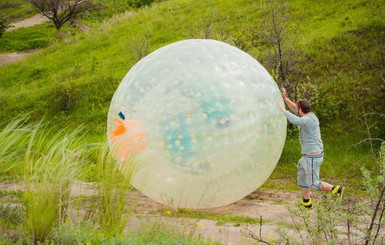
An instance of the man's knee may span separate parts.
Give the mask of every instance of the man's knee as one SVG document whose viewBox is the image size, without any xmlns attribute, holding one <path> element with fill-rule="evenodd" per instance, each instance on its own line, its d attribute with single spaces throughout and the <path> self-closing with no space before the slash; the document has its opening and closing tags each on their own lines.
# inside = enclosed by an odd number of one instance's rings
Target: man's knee
<svg viewBox="0 0 385 245">
<path fill-rule="evenodd" d="M 310 187 L 312 188 L 310 189 L 312 189 L 320 191 L 321 189 L 322 182 L 320 181 L 315 181 L 317 182 L 313 182 Z"/>
</svg>

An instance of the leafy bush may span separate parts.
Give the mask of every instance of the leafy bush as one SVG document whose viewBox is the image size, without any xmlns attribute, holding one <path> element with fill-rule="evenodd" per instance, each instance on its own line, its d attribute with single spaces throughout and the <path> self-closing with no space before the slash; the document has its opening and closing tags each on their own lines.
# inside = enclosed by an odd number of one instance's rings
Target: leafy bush
<svg viewBox="0 0 385 245">
<path fill-rule="evenodd" d="M 349 244 L 383 244 L 385 236 L 381 229 L 385 223 L 385 205 L 385 142 L 383 142 L 379 151 L 379 156 L 376 168 L 372 172 L 362 166 L 362 180 L 364 189 L 366 194 L 366 198 L 359 201 L 348 192 L 343 200 L 332 196 L 328 194 L 318 196 L 318 201 L 315 205 L 315 212 L 310 212 L 301 206 L 295 207 L 288 207 L 291 214 L 292 220 L 291 224 L 285 223 L 281 223 L 277 231 L 281 235 L 277 243 L 287 243 L 291 244 L 300 243 L 307 244 L 308 240 L 312 244 L 344 244 L 347 240 Z M 298 235 L 292 236 L 288 231 L 294 229 Z"/>
<path fill-rule="evenodd" d="M 0 14 L 0 38 L 1 38 L 6 29 L 9 27 L 8 21 L 6 17 L 4 16 L 6 15 Z"/>
<path fill-rule="evenodd" d="M 135 8 L 139 8 L 145 6 L 151 5 L 154 1 L 155 0 L 129 0 L 130 7 L 131 6 Z"/>
</svg>

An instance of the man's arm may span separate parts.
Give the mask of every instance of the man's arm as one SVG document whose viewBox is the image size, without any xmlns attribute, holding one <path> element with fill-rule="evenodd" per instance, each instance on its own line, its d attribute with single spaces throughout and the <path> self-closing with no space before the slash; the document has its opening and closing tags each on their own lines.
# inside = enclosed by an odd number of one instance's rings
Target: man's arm
<svg viewBox="0 0 385 245">
<path fill-rule="evenodd" d="M 293 114 L 286 110 L 284 106 L 279 102 L 276 103 L 277 106 L 284 114 L 290 122 L 296 125 L 303 126 L 304 126 L 306 122 L 304 118 L 300 117 L 297 116 Z"/>
<path fill-rule="evenodd" d="M 287 97 L 287 93 L 285 89 L 286 88 L 282 88 L 282 92 L 281 94 L 282 98 L 289 108 L 292 110 L 296 109 L 297 107 L 296 103 L 295 103 L 292 101 Z"/>
</svg>

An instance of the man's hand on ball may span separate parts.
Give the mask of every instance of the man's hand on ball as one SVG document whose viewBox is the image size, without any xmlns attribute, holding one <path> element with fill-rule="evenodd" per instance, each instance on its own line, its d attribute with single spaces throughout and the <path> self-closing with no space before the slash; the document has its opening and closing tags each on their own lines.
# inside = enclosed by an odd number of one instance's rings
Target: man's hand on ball
<svg viewBox="0 0 385 245">
<path fill-rule="evenodd" d="M 276 104 L 279 109 L 283 112 L 286 112 L 286 110 L 284 106 L 283 107 L 282 103 L 278 102 Z"/>
</svg>

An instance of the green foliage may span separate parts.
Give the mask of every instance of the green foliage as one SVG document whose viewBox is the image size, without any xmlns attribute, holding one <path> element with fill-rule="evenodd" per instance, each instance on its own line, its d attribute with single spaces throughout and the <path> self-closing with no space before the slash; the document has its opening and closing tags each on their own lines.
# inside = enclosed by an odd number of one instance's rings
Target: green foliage
<svg viewBox="0 0 385 245">
<path fill-rule="evenodd" d="M 130 236 L 128 240 L 129 244 L 137 245 L 146 244 L 154 244 L 154 242 L 157 244 L 165 244 L 163 245 L 172 244 L 174 245 L 185 244 L 185 245 L 192 244 L 202 245 L 207 244 L 219 244 L 221 243 L 206 241 L 198 236 L 196 237 L 189 236 L 179 232 L 174 229 L 166 224 L 159 222 L 154 222 L 150 224 L 144 223 L 138 231 L 134 231 L 130 232 Z"/>
<path fill-rule="evenodd" d="M 9 119 L 15 114 L 32 111 L 30 121 L 39 121 L 43 115 L 53 122 L 52 127 L 59 129 L 66 125 L 70 128 L 75 128 L 80 124 L 85 124 L 88 129 L 87 142 L 99 142 L 105 133 L 105 123 L 111 98 L 119 83 L 130 68 L 141 58 L 158 48 L 175 41 L 190 38 L 212 38 L 224 41 L 237 46 L 258 59 L 264 65 L 269 67 L 266 54 L 271 51 L 265 40 L 246 29 L 259 30 L 262 26 L 264 2 L 250 1 L 235 2 L 231 1 L 164 1 L 135 11 L 128 5 L 128 1 L 110 1 L 100 0 L 94 2 L 95 8 L 82 15 L 81 20 L 93 26 L 93 31 L 83 34 L 72 30 L 59 32 L 60 39 L 53 42 L 51 46 L 19 63 L 0 68 L 0 118 Z M 294 46 L 304 51 L 295 67 L 299 72 L 292 73 L 292 79 L 299 82 L 291 96 L 310 99 L 315 112 L 321 121 L 322 132 L 326 153 L 322 176 L 330 178 L 347 175 L 351 178 L 358 177 L 359 164 L 356 164 L 368 148 L 348 148 L 354 143 L 358 142 L 364 135 L 357 131 L 362 129 L 362 112 L 380 111 L 384 106 L 385 86 L 382 81 L 385 74 L 381 69 L 383 53 L 384 23 L 383 19 L 368 13 L 381 13 L 384 7 L 367 4 L 360 0 L 351 0 L 346 4 L 330 1 L 326 3 L 311 3 L 301 0 L 293 0 L 288 3 L 292 20 L 296 23 L 301 20 Z M 279 163 L 272 177 L 286 182 L 292 180 L 287 176 L 294 176 L 299 150 L 297 139 L 297 130 L 289 127 L 288 139 Z M 35 28 L 27 28 L 3 34 L 5 38 L 12 33 L 15 45 L 0 45 L 10 51 L 19 48 L 30 48 L 34 45 L 27 44 L 27 36 L 36 36 L 38 43 L 43 39 L 41 45 L 48 45 L 47 40 L 55 39 L 54 29 L 47 23 Z M 365 160 L 359 163 L 369 166 L 369 161 Z M 105 17 L 112 17 L 99 24 Z M 353 165 L 352 171 L 345 172 Z"/>
<path fill-rule="evenodd" d="M 100 150 L 99 157 L 97 163 L 99 167 L 100 179 L 98 183 L 99 197 L 97 209 L 98 210 L 97 221 L 103 234 L 107 236 L 114 236 L 112 237 L 120 236 L 128 220 L 128 217 L 134 204 L 134 200 L 127 200 L 129 192 L 132 188 L 130 182 L 136 171 L 137 167 L 137 163 L 134 154 L 129 154 L 126 161 L 119 164 L 123 165 L 119 169 L 113 153 L 109 149 L 107 142 Z M 126 207 L 128 202 L 130 207 Z"/>
<path fill-rule="evenodd" d="M 310 242 L 312 244 L 338 244 L 346 238 L 341 235 L 347 235 L 341 231 L 341 222 L 345 214 L 344 208 L 341 204 L 341 199 L 337 199 L 329 194 L 321 197 L 315 205 L 315 212 L 311 211 L 300 205 L 296 206 L 288 206 L 288 209 L 291 214 L 292 219 L 292 223 L 281 223 L 277 230 L 280 235 L 278 243 L 285 241 L 290 241 L 295 244 L 306 243 Z M 291 237 L 288 231 L 293 229 L 296 233 L 295 237 Z"/>
<path fill-rule="evenodd" d="M 0 231 L 8 229 L 16 229 L 18 225 L 22 223 L 24 214 L 20 206 L 11 205 L 10 203 L 4 204 L 5 203 L 0 203 Z"/>
<path fill-rule="evenodd" d="M 51 28 L 51 23 L 45 23 L 35 26 L 22 28 L 8 32 L 5 32 L 0 40 L 0 52 L 7 52 L 27 50 L 42 48 L 47 47 L 51 42 L 51 40 L 55 39 L 57 35 L 57 31 L 53 28 Z"/>
<path fill-rule="evenodd" d="M 7 18 L 2 14 L 0 14 L 0 38 L 1 38 L 6 29 L 10 26 L 9 25 Z"/>
<path fill-rule="evenodd" d="M 74 125 L 87 121 L 91 122 L 94 126 L 91 134 L 97 135 L 102 133 L 101 121 L 95 119 L 106 114 L 108 107 L 108 102 L 122 77 L 137 60 L 157 48 L 178 40 L 189 38 L 213 38 L 229 42 L 247 50 L 250 54 L 258 57 L 261 52 L 270 52 L 262 43 L 250 42 L 253 35 L 242 26 L 260 28 L 261 4 L 245 1 L 240 3 L 226 2 L 186 1 L 168 1 L 155 4 L 150 8 L 146 8 L 116 16 L 96 27 L 91 33 L 67 38 L 36 57 L 31 57 L 26 61 L 28 66 L 13 65 L 0 68 L 0 86 L 7 87 L 7 93 L 3 96 L 4 106 L 0 112 L 1 116 L 8 118 L 9 112 L 14 110 L 21 111 L 35 109 L 35 114 L 46 113 L 48 117 L 55 117 L 55 122 Z M 330 11 L 317 4 L 307 9 L 302 17 L 296 0 L 289 3 L 293 21 L 304 18 L 312 24 L 311 28 L 303 25 L 298 34 L 306 36 L 304 54 L 295 67 L 301 72 L 293 74 L 292 80 L 300 81 L 297 91 L 293 91 L 293 96 L 311 98 L 314 109 L 324 126 L 346 121 L 342 125 L 353 130 L 363 107 L 373 111 L 383 107 L 383 93 L 377 91 L 381 84 L 380 73 L 375 72 L 368 66 L 363 71 L 356 47 L 363 47 L 363 52 L 370 53 L 374 60 L 370 64 L 375 64 L 374 54 L 383 52 L 379 45 L 374 45 L 377 33 L 381 33 L 382 19 L 376 20 L 375 24 L 369 21 L 365 11 L 372 11 L 370 6 L 352 0 L 351 5 L 344 10 L 353 24 L 347 26 L 335 25 L 329 30 L 323 32 L 317 30 L 331 24 L 328 18 L 337 19 L 342 13 L 339 3 L 333 3 Z M 64 103 L 52 97 L 60 88 L 59 83 L 66 84 L 64 92 L 75 93 L 75 104 L 63 102 L 72 106 L 59 106 Z M 100 2 L 94 3 L 101 8 L 100 12 L 114 8 L 114 1 Z M 317 25 L 312 22 L 311 15 L 322 16 L 315 21 Z M 31 89 L 36 90 L 33 95 L 27 94 Z M 295 45 L 301 48 L 302 43 L 298 42 Z M 262 64 L 266 65 L 266 60 L 261 59 Z M 90 19 L 95 14 L 91 10 Z M 120 11 L 128 8 L 123 5 Z M 124 4 L 118 0 L 115 4 Z M 341 87 L 352 88 L 340 90 Z M 353 33 L 366 33 L 358 35 Z"/>
<path fill-rule="evenodd" d="M 32 6 L 28 1 L 24 0 L 0 0 L 0 14 L 5 14 L 11 23 L 30 17 L 35 14 L 37 14 L 38 11 L 32 7 Z"/>
<path fill-rule="evenodd" d="M 75 224 L 66 223 L 55 229 L 51 240 L 54 244 L 109 244 L 113 245 L 122 244 L 130 244 L 134 245 L 151 244 L 177 245 L 182 244 L 198 244 L 196 245 L 221 244 L 206 241 L 199 237 L 195 238 L 181 233 L 165 224 L 159 222 L 143 223 L 137 230 L 129 232 L 126 236 L 110 237 L 103 233 L 90 221 L 84 221 L 86 222 L 73 223 Z"/>
<path fill-rule="evenodd" d="M 151 5 L 155 0 L 128 0 L 129 5 L 135 8 L 139 8 L 145 6 Z"/>
<path fill-rule="evenodd" d="M 24 194 L 24 198 L 26 213 L 24 223 L 26 231 L 31 235 L 34 243 L 43 242 L 48 238 L 54 226 L 62 223 L 67 216 L 67 208 L 69 204 L 69 194 L 72 182 L 77 176 L 82 163 L 80 156 L 82 149 L 79 144 L 79 129 L 67 134 L 64 130 L 54 133 L 38 124 L 35 128 L 30 137 L 28 148 L 25 154 L 25 159 L 24 166 L 27 189 Z"/>
<path fill-rule="evenodd" d="M 365 168 L 362 168 L 362 182 L 365 195 L 363 199 L 358 201 L 351 196 L 351 192 L 347 192 L 343 200 L 327 194 L 317 198 L 313 197 L 313 201 L 319 199 L 315 206 L 315 212 L 311 211 L 301 206 L 288 208 L 292 216 L 292 223 L 282 223 L 279 229 L 280 238 L 278 242 L 289 241 L 292 243 L 304 243 L 309 240 L 313 244 L 340 244 L 347 240 L 351 244 L 363 244 L 362 238 L 365 238 L 365 244 L 373 244 L 382 243 L 385 237 L 380 228 L 385 224 L 384 216 L 385 210 L 385 180 L 384 176 L 385 170 L 385 143 L 383 143 L 379 153 L 378 168 L 371 172 Z M 295 237 L 288 236 L 288 229 L 294 229 L 298 235 Z"/>
<path fill-rule="evenodd" d="M 8 178 L 12 176 L 12 172 L 15 175 L 20 174 L 20 170 L 22 167 L 22 157 L 20 157 L 23 153 L 26 147 L 28 142 L 28 138 L 31 131 L 31 127 L 25 124 L 26 118 L 16 118 L 6 124 L 0 132 L 0 179 Z"/>
<path fill-rule="evenodd" d="M 370 200 L 369 205 L 363 207 L 363 210 L 371 216 L 370 222 L 365 231 L 365 236 L 366 244 L 375 244 L 377 239 L 381 241 L 385 238 L 384 234 L 380 233 L 381 228 L 385 223 L 384 215 L 385 211 L 385 151 L 385 142 L 383 142 L 380 149 L 379 159 L 377 168 L 375 172 L 371 173 L 366 169 L 362 167 L 363 177 L 363 184 Z"/>
<path fill-rule="evenodd" d="M 53 121 L 52 127 L 59 129 L 66 125 L 73 129 L 84 123 L 89 130 L 87 142 L 99 141 L 105 133 L 105 120 L 113 93 L 128 70 L 142 57 L 158 48 L 175 41 L 188 38 L 215 38 L 237 46 L 260 60 L 263 65 L 269 66 L 264 54 L 270 52 L 265 41 L 246 29 L 253 28 L 257 30 L 262 26 L 261 22 L 263 14 L 264 2 L 252 1 L 165 1 L 131 12 L 114 15 L 131 9 L 127 1 L 94 1 L 95 8 L 88 13 L 84 13 L 80 18 L 94 27 L 92 31 L 85 34 L 61 32 L 61 40 L 55 41 L 51 46 L 19 63 L 0 68 L 0 118 L 9 119 L 15 114 L 32 111 L 30 121 L 39 121 L 43 115 Z M 381 46 L 384 36 L 384 21 L 380 17 L 384 7 L 375 2 L 368 4 L 360 0 L 351 0 L 344 4 L 332 1 L 316 3 L 311 3 L 301 0 L 288 1 L 293 21 L 302 20 L 296 41 L 293 45 L 304 50 L 303 56 L 298 60 L 297 69 L 301 72 L 296 72 L 291 79 L 300 81 L 292 95 L 296 97 L 305 97 L 311 100 L 314 111 L 320 118 L 326 153 L 321 175 L 330 178 L 343 177 L 356 178 L 359 174 L 359 164 L 370 165 L 370 160 L 358 162 L 368 149 L 367 147 L 349 148 L 353 143 L 358 142 L 365 135 L 357 131 L 362 129 L 361 119 L 364 112 L 381 111 L 384 106 L 385 94 L 382 79 L 385 73 L 381 70 L 384 50 Z M 298 160 L 299 148 L 296 129 L 289 128 L 288 138 L 278 166 L 271 177 L 280 180 L 279 188 L 293 180 L 290 176 L 295 176 L 295 165 Z M 49 36 L 54 38 L 54 29 L 45 24 L 35 29 L 25 28 L 19 31 L 5 32 L 4 37 L 14 32 L 15 45 L 10 45 L 8 51 L 14 50 L 28 43 L 26 36 L 33 36 L 33 32 L 39 33 L 44 29 L 50 32 L 41 34 L 41 38 Z M 265 185 L 271 187 L 277 186 L 275 181 Z M 99 24 L 103 18 L 113 17 Z M 23 32 L 28 33 L 21 38 Z"/>
<path fill-rule="evenodd" d="M 198 220 L 203 219 L 215 220 L 217 225 L 219 226 L 231 223 L 235 226 L 239 226 L 242 224 L 258 224 L 262 221 L 260 219 L 240 216 L 236 216 L 216 213 L 210 212 L 205 212 L 196 210 L 184 209 L 178 209 L 178 211 L 176 212 L 169 212 L 171 211 L 165 212 L 167 213 L 161 212 L 166 216 L 177 217 L 181 217 L 194 218 Z M 269 221 L 267 220 L 263 220 L 262 223 L 266 223 Z"/>
</svg>

